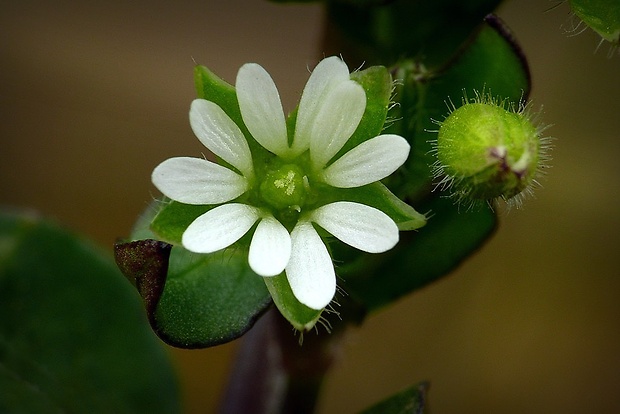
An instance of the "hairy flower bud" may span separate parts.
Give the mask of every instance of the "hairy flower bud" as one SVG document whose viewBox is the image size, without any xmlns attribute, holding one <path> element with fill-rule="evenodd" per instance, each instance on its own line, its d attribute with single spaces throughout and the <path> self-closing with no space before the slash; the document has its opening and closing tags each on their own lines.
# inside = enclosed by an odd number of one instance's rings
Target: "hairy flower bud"
<svg viewBox="0 0 620 414">
<path fill-rule="evenodd" d="M 532 191 L 532 186 L 537 183 L 536 178 L 547 157 L 545 153 L 548 139 L 540 137 L 543 129 L 536 126 L 531 120 L 523 105 L 518 111 L 514 111 L 514 105 L 494 99 L 490 96 L 477 94 L 474 100 L 454 109 L 444 121 L 439 123 L 440 127 L 434 149 L 437 157 L 433 170 L 433 175 L 438 181 L 437 186 L 443 190 L 448 190 L 460 202 L 490 201 L 499 198 L 519 205 L 524 195 Z"/>
</svg>

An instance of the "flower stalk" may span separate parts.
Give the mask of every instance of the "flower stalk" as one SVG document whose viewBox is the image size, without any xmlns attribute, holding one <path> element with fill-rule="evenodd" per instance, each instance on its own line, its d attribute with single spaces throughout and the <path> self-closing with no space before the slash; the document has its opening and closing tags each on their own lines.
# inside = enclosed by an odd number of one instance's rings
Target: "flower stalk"
<svg viewBox="0 0 620 414">
<path fill-rule="evenodd" d="M 315 411 L 319 394 L 325 375 L 331 367 L 338 353 L 343 329 L 339 329 L 330 335 L 307 334 L 303 336 L 303 346 L 300 346 L 300 339 L 291 333 L 290 325 L 276 309 L 270 309 L 243 338 L 225 391 L 221 400 L 219 413 L 224 414 L 234 414 L 244 412 L 251 412 L 256 414 L 277 413 L 287 413 L 310 414 Z"/>
</svg>

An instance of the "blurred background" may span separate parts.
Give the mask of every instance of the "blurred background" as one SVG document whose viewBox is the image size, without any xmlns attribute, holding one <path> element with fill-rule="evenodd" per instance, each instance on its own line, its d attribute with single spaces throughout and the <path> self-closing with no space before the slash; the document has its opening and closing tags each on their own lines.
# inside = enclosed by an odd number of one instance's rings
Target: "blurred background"
<svg viewBox="0 0 620 414">
<path fill-rule="evenodd" d="M 608 45 L 597 49 L 598 39 L 590 30 L 573 37 L 566 33 L 573 27 L 567 3 L 547 12 L 557 1 L 507 0 L 497 12 L 515 32 L 531 63 L 534 106 L 544 105 L 544 121 L 555 125 L 547 132 L 556 138 L 550 175 L 523 209 L 503 215 L 497 236 L 453 274 L 370 317 L 362 327 L 349 331 L 342 349 L 342 355 L 326 383 L 319 407 L 321 413 L 353 413 L 421 379 L 431 381 L 430 400 L 433 413 L 603 413 L 620 412 L 620 259 L 620 196 L 618 176 L 619 137 L 620 55 L 607 58 Z M 200 156 L 204 149 L 189 129 L 188 107 L 195 95 L 192 80 L 193 59 L 233 83 L 240 64 L 257 61 L 271 73 L 279 87 L 286 110 L 294 107 L 309 73 L 321 56 L 322 11 L 319 5 L 276 5 L 262 0 L 142 1 L 7 1 L 0 10 L 0 204 L 35 209 L 90 237 L 109 252 L 116 237 L 127 235 L 136 217 L 158 193 L 150 183 L 150 172 L 161 160 L 178 155 Z M 186 413 L 213 412 L 238 343 L 234 343 L 199 351 L 170 350 L 179 373 Z"/>
</svg>

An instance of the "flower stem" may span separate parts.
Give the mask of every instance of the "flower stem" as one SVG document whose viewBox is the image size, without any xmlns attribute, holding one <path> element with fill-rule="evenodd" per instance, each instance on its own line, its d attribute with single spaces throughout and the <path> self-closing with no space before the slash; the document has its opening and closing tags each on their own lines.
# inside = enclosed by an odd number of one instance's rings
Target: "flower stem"
<svg viewBox="0 0 620 414">
<path fill-rule="evenodd" d="M 291 326 L 276 309 L 272 307 L 242 339 L 236 360 L 220 406 L 220 413 L 225 414 L 248 412 L 260 414 L 273 413 L 293 413 L 308 414 L 314 412 L 323 380 L 333 361 L 341 338 L 341 331 L 328 334 L 322 331 L 318 336 L 314 332 L 306 333 L 301 344 L 299 334 L 296 335 Z"/>
</svg>

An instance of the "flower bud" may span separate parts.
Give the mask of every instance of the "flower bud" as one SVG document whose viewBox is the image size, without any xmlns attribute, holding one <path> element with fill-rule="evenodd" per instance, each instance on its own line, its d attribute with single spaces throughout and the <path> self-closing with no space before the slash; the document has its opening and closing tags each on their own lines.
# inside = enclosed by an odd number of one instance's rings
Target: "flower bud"
<svg viewBox="0 0 620 414">
<path fill-rule="evenodd" d="M 541 166 L 541 161 L 547 160 L 544 151 L 547 140 L 539 136 L 544 128 L 538 128 L 530 119 L 523 106 L 518 112 L 513 110 L 514 106 L 494 99 L 489 96 L 477 95 L 475 100 L 453 110 L 440 126 L 435 144 L 435 151 L 437 158 L 433 171 L 434 177 L 439 180 L 438 187 L 449 190 L 459 202 L 489 201 L 499 198 L 520 203 L 524 193 L 530 193 Z"/>
</svg>

